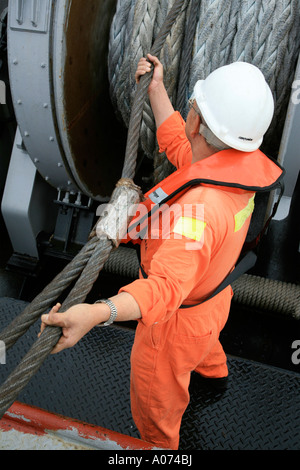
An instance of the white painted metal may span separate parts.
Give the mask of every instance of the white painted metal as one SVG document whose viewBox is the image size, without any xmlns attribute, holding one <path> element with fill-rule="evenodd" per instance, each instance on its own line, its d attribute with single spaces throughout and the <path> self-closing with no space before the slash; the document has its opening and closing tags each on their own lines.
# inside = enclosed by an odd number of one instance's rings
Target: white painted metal
<svg viewBox="0 0 300 470">
<path fill-rule="evenodd" d="M 94 104 L 94 89 L 98 90 L 103 82 L 103 72 L 101 67 L 105 54 L 104 49 L 107 45 L 102 36 L 108 34 L 109 23 L 116 0 L 107 0 L 103 3 L 92 2 L 84 5 L 85 15 L 90 15 L 90 8 L 94 6 L 97 12 L 91 20 L 91 24 L 84 25 L 88 32 L 87 37 L 83 31 L 83 51 L 91 58 L 82 64 L 76 45 L 72 52 L 66 50 L 69 36 L 76 33 L 81 11 L 78 2 L 46 0 L 10 0 L 8 10 L 8 61 L 11 91 L 18 128 L 2 205 L 2 210 L 14 251 L 38 259 L 38 250 L 36 244 L 36 236 L 40 230 L 47 231 L 51 221 L 50 234 L 54 226 L 52 215 L 58 206 L 42 206 L 48 189 L 48 198 L 55 199 L 52 187 L 60 194 L 77 195 L 77 200 L 81 200 L 81 194 L 100 201 L 107 200 L 108 194 L 101 195 L 101 187 L 94 183 L 105 179 L 99 172 L 97 161 L 101 157 L 97 137 L 97 119 L 91 118 L 90 109 Z M 66 62 L 71 54 L 78 59 L 74 77 L 71 70 L 71 87 L 77 84 L 80 79 L 84 82 L 84 94 L 69 94 L 67 101 L 66 96 L 70 88 L 65 88 Z M 84 152 L 84 145 L 79 148 L 72 146 L 72 139 L 80 134 L 81 127 L 89 127 L 88 131 L 94 136 L 92 148 Z M 67 110 L 68 106 L 72 108 L 71 119 L 75 119 L 75 131 L 69 133 Z M 72 28 L 68 27 L 70 11 L 75 10 L 75 25 L 73 20 Z M 84 172 L 83 158 L 89 163 L 88 171 Z M 87 70 L 86 63 L 90 64 L 95 70 Z M 41 194 L 36 200 L 38 183 Z M 77 77 L 76 73 L 83 74 L 87 79 Z M 106 170 L 106 180 L 111 175 Z M 87 137 L 87 144 L 92 140 Z M 95 130 L 91 128 L 95 122 Z"/>
<path fill-rule="evenodd" d="M 38 171 L 46 181 L 54 187 L 77 192 L 78 188 L 73 182 L 64 158 L 56 121 L 53 98 L 52 77 L 52 33 L 53 7 L 56 2 L 45 0 L 37 2 L 30 0 L 10 0 L 9 5 L 8 38 L 8 57 L 11 89 L 17 122 L 28 153 Z"/>
<path fill-rule="evenodd" d="M 279 162 L 284 166 L 286 171 L 285 182 L 285 197 L 291 198 L 292 197 L 295 186 L 300 170 L 300 132 L 299 134 L 300 126 L 300 54 L 299 58 L 294 81 L 294 85 L 291 91 L 291 95 L 284 131 L 283 133 L 279 155 Z"/>
<path fill-rule="evenodd" d="M 45 0 L 10 0 L 9 5 L 8 38 L 8 55 L 11 90 L 17 122 L 27 150 L 38 171 L 47 182 L 58 190 L 84 194 L 96 200 L 102 201 L 108 199 L 107 185 L 97 183 L 107 179 L 111 176 L 108 169 L 103 175 L 99 173 L 99 159 L 109 158 L 103 151 L 102 141 L 99 137 L 98 107 L 102 105 L 99 99 L 99 92 L 103 93 L 103 85 L 105 81 L 107 46 L 110 23 L 116 0 L 95 1 L 85 2 L 78 10 L 79 2 Z M 81 14 L 90 19 L 88 24 L 81 25 Z M 75 60 L 74 70 L 69 68 L 69 60 Z"/>
<path fill-rule="evenodd" d="M 46 183 L 38 173 L 36 168 L 26 151 L 22 147 L 22 139 L 18 128 L 16 135 L 1 206 L 3 216 L 10 238 L 13 248 L 16 253 L 23 254 L 35 258 L 39 258 L 38 250 L 36 240 L 37 235 L 43 230 L 49 230 L 50 232 L 54 229 L 56 217 L 55 207 L 52 203 L 56 192 Z"/>
<path fill-rule="evenodd" d="M 95 447 L 85 445 L 80 442 L 76 443 L 76 435 L 69 431 L 69 437 L 68 435 L 63 438 L 55 434 L 37 435 L 23 432 L 13 429 L 9 430 L 11 431 L 0 432 L 0 450 L 65 450 L 63 451 L 70 450 L 74 451 L 85 450 L 95 450 Z"/>
</svg>

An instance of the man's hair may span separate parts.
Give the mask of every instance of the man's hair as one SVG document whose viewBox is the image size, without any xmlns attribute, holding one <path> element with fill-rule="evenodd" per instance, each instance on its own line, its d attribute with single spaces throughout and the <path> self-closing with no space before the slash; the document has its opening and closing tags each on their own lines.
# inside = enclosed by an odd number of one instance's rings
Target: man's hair
<svg viewBox="0 0 300 470">
<path fill-rule="evenodd" d="M 200 110 L 199 109 L 199 113 L 201 120 L 200 130 L 199 133 L 203 136 L 205 140 L 208 145 L 213 147 L 217 150 L 220 151 L 230 149 L 231 147 L 226 144 L 217 137 L 209 128 Z"/>
</svg>

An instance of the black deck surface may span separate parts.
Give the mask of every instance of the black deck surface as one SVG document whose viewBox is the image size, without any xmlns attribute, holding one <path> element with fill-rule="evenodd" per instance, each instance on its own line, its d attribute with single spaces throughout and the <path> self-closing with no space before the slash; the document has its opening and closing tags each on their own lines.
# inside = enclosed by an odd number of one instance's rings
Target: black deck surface
<svg viewBox="0 0 300 470">
<path fill-rule="evenodd" d="M 295 450 L 300 448 L 300 374 L 234 357 L 228 357 L 230 377 L 229 387 L 224 394 L 216 394 L 205 386 L 199 386 L 193 381 L 190 389 L 191 401 L 182 420 L 180 450 L 261 450 L 290 449 Z M 130 353 L 134 336 L 134 331 L 113 326 L 103 329 L 94 329 L 73 348 L 54 356 L 49 356 L 39 371 L 18 397 L 18 401 L 90 423 L 134 437 L 140 437 L 131 416 L 129 391 Z M 2 384 L 36 339 L 39 328 L 38 322 L 6 353 L 6 365 L 0 365 L 0 383 Z M 10 323 L 14 317 L 22 311 L 26 303 L 11 299 L 0 299 L 0 330 Z"/>
</svg>

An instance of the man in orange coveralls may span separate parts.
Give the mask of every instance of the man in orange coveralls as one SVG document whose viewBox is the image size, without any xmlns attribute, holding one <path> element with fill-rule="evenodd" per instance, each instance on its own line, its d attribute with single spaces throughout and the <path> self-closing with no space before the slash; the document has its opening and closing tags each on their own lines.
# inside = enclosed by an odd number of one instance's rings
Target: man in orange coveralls
<svg viewBox="0 0 300 470">
<path fill-rule="evenodd" d="M 175 212 L 165 237 L 161 231 L 141 242 L 142 273 L 138 280 L 122 288 L 117 295 L 93 305 L 85 304 L 74 306 L 64 313 L 59 313 L 60 304 L 56 305 L 48 315 L 42 315 L 42 332 L 46 325 L 57 325 L 62 327 L 63 334 L 53 354 L 74 345 L 93 327 L 104 322 L 138 320 L 131 358 L 131 396 L 132 414 L 142 439 L 163 448 L 178 449 L 181 418 L 189 402 L 189 387 L 191 372 L 195 371 L 206 379 L 226 380 L 228 372 L 225 354 L 219 341 L 219 336 L 228 318 L 232 294 L 230 286 L 211 299 L 201 304 L 217 287 L 233 268 L 240 254 L 248 230 L 253 209 L 255 192 L 263 188 L 270 188 L 282 176 L 282 169 L 258 150 L 272 119 L 274 108 L 271 92 L 261 73 L 249 64 L 234 64 L 217 70 L 204 81 L 197 82 L 186 123 L 173 108 L 163 83 L 163 67 L 156 57 L 148 55 L 148 60 L 141 58 L 136 73 L 136 80 L 150 71 L 150 61 L 154 66 L 154 73 L 148 92 L 158 130 L 157 135 L 160 148 L 180 171 L 170 177 L 179 185 L 185 181 L 188 173 L 198 178 L 202 175 L 206 182 L 190 187 L 177 196 Z"/>
</svg>

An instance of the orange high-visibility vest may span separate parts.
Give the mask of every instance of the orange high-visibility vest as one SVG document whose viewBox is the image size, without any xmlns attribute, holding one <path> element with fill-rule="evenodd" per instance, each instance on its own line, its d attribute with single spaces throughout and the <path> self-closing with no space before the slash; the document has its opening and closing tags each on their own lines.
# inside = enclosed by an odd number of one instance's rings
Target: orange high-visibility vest
<svg viewBox="0 0 300 470">
<path fill-rule="evenodd" d="M 262 192 L 269 191 L 276 188 L 280 183 L 284 175 L 284 169 L 274 160 L 264 154 L 259 150 L 250 153 L 246 153 L 233 149 L 222 151 L 210 157 L 190 165 L 186 165 L 175 172 L 158 184 L 145 195 L 145 201 L 140 204 L 134 217 L 129 226 L 127 238 L 124 242 L 132 241 L 134 243 L 139 243 L 144 237 L 147 232 L 148 226 L 148 218 L 155 215 L 158 208 L 165 204 L 171 205 L 178 197 L 191 188 L 198 185 L 225 187 L 235 188 L 251 192 Z"/>
</svg>

